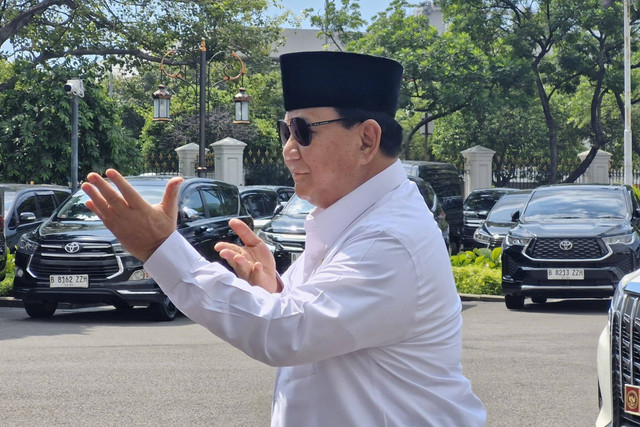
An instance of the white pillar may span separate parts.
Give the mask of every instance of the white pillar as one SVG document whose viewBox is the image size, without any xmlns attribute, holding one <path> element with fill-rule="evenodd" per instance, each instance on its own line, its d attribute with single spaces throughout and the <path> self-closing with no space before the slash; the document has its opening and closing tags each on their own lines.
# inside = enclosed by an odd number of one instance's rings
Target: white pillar
<svg viewBox="0 0 640 427">
<path fill-rule="evenodd" d="M 596 184 L 609 184 L 610 181 L 609 176 L 609 167 L 612 154 L 602 150 L 598 150 L 592 162 L 583 175 L 584 179 L 583 183 Z M 588 155 L 589 151 L 585 151 L 577 154 L 581 161 L 584 161 L 585 157 Z"/>
<path fill-rule="evenodd" d="M 178 153 L 179 161 L 179 174 L 183 176 L 195 176 L 196 167 L 195 166 L 197 158 L 199 154 L 199 145 L 195 143 L 190 143 L 179 147 L 174 150 Z M 209 151 L 208 149 L 205 149 L 205 153 Z"/>
<path fill-rule="evenodd" d="M 496 151 L 477 145 L 461 152 L 465 160 L 464 198 L 472 191 L 479 188 L 492 188 L 492 159 Z"/>
<path fill-rule="evenodd" d="M 210 145 L 215 153 L 215 178 L 219 180 L 239 186 L 244 184 L 243 157 L 243 151 L 247 144 L 243 142 L 230 137 L 227 137 Z"/>
</svg>

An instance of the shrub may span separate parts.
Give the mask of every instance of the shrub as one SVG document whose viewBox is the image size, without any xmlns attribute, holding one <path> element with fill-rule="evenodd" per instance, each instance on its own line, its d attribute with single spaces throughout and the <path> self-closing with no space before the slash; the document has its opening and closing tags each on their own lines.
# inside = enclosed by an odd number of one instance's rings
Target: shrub
<svg viewBox="0 0 640 427">
<path fill-rule="evenodd" d="M 493 295 L 502 295 L 501 282 L 501 248 L 496 248 L 492 250 L 485 248 L 477 248 L 472 251 L 464 251 L 450 257 L 456 287 L 459 293 Z"/>
<path fill-rule="evenodd" d="M 8 253 L 7 262 L 6 276 L 4 280 L 0 282 L 0 296 L 8 296 L 11 291 L 13 286 L 14 270 L 14 256 Z"/>
</svg>

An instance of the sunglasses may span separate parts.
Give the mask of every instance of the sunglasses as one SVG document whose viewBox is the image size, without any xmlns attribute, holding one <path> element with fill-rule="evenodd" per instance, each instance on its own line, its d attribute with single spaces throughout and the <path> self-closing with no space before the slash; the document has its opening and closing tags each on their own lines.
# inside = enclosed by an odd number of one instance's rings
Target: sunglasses
<svg viewBox="0 0 640 427">
<path fill-rule="evenodd" d="M 302 146 L 306 146 L 310 145 L 312 137 L 311 127 L 315 127 L 344 120 L 348 120 L 348 118 L 340 118 L 312 123 L 310 123 L 300 117 L 294 117 L 288 123 L 283 120 L 278 120 L 278 130 L 283 147 L 285 146 L 292 134 L 296 141 Z"/>
</svg>

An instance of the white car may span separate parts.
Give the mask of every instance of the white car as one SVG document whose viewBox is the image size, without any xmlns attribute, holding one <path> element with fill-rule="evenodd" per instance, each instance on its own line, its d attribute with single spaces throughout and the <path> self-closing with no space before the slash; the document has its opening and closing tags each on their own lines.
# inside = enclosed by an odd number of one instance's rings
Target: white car
<svg viewBox="0 0 640 427">
<path fill-rule="evenodd" d="M 598 389 L 600 410 L 596 423 L 596 427 L 615 426 L 640 426 L 640 269 L 623 277 L 620 281 L 611 302 L 607 325 L 602 332 L 598 340 L 597 357 Z"/>
</svg>

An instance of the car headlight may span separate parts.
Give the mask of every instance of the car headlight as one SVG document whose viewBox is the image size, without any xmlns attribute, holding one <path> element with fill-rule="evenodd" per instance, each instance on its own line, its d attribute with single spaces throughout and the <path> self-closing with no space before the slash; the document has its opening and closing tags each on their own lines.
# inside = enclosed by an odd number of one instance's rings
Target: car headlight
<svg viewBox="0 0 640 427">
<path fill-rule="evenodd" d="M 526 237 L 514 236 L 510 234 L 507 234 L 504 241 L 505 246 L 525 246 L 529 244 L 532 238 L 530 237 Z"/>
<path fill-rule="evenodd" d="M 26 235 L 22 235 L 19 240 L 17 246 L 20 251 L 27 254 L 34 254 L 37 250 L 39 246 L 38 243 L 26 237 Z"/>
<path fill-rule="evenodd" d="M 490 243 L 491 239 L 491 235 L 490 235 L 480 228 L 479 228 L 474 232 L 473 239 L 481 243 Z"/>
<path fill-rule="evenodd" d="M 615 244 L 621 244 L 628 245 L 632 244 L 635 240 L 636 237 L 634 232 L 630 234 L 621 235 L 606 237 L 602 238 L 603 242 L 608 245 Z"/>
</svg>

